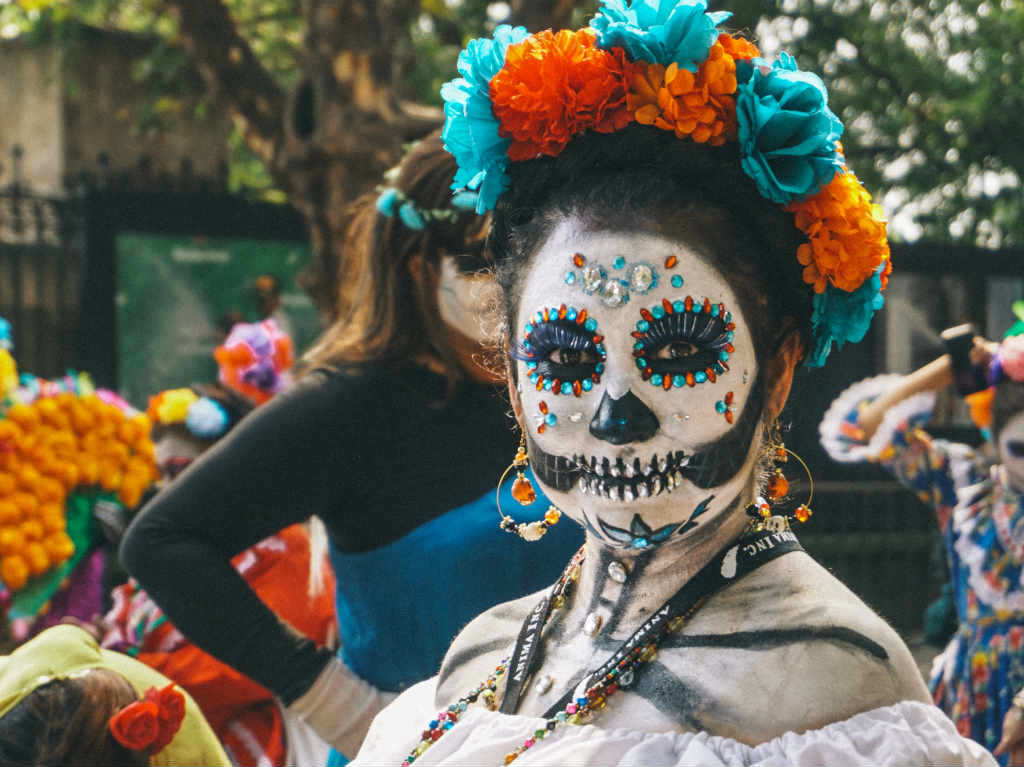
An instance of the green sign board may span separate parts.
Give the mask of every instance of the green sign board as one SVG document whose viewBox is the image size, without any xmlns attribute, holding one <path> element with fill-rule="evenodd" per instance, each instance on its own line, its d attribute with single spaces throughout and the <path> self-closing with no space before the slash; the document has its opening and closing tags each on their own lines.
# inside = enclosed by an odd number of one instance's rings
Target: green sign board
<svg viewBox="0 0 1024 767">
<path fill-rule="evenodd" d="M 283 288 L 280 311 L 289 325 L 297 356 L 309 346 L 320 330 L 315 306 L 296 284 L 296 276 L 305 266 L 311 253 L 306 245 L 292 242 L 258 240 L 178 237 L 124 232 L 117 237 L 117 292 L 118 388 L 121 394 L 143 410 L 150 396 L 162 390 L 216 380 L 217 369 L 212 350 L 223 341 L 222 318 L 234 314 L 249 322 L 260 320 L 253 285 L 254 277 L 265 274 L 276 276 Z"/>
</svg>

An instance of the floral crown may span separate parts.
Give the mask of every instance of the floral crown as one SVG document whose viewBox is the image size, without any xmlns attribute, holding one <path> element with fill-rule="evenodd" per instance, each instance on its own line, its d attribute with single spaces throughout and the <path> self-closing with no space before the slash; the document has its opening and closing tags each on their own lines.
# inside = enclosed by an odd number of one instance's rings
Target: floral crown
<svg viewBox="0 0 1024 767">
<path fill-rule="evenodd" d="M 172 683 L 160 689 L 153 687 L 149 688 L 142 699 L 125 706 L 109 719 L 109 729 L 115 740 L 127 749 L 134 751 L 148 750 L 151 756 L 163 750 L 172 740 L 181 727 L 186 711 L 185 696 Z"/>
<path fill-rule="evenodd" d="M 812 341 L 807 365 L 822 366 L 832 347 L 862 340 L 882 301 L 891 267 L 884 215 L 846 164 L 839 141 L 844 126 L 827 106 L 827 91 L 818 76 L 798 69 L 792 56 L 782 53 L 773 63 L 763 59 L 753 43 L 716 29 L 731 13 L 706 11 L 706 0 L 605 0 L 589 28 L 530 34 L 522 27 L 499 26 L 492 37 L 472 40 L 458 58 L 460 77 L 442 86 L 446 118 L 442 141 L 458 162 L 453 190 L 475 192 L 477 213 L 492 209 L 509 185 L 508 163 L 559 155 L 572 138 L 587 131 L 614 133 L 634 122 L 674 132 L 677 137 L 715 146 L 737 142 L 743 170 L 762 195 L 795 215 L 795 224 L 809 239 L 796 250 L 804 281 L 813 292 Z"/>
</svg>

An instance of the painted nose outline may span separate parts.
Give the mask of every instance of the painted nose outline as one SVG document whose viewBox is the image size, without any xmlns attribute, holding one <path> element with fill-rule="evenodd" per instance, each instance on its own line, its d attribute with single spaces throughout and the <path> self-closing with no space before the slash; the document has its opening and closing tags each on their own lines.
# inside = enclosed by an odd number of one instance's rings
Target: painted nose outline
<svg viewBox="0 0 1024 767">
<path fill-rule="evenodd" d="M 589 425 L 589 432 L 599 439 L 617 445 L 650 440 L 657 432 L 661 425 L 654 413 L 638 398 L 629 390 L 619 399 L 613 399 L 606 390 L 596 413 Z"/>
</svg>

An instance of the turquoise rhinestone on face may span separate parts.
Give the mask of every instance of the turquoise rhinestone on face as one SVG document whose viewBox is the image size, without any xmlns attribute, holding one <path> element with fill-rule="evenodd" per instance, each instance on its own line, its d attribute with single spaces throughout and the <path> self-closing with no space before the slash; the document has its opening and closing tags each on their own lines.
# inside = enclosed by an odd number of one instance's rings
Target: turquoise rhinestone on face
<svg viewBox="0 0 1024 767">
<path fill-rule="evenodd" d="M 551 391 L 552 387 L 552 382 L 549 378 L 544 380 L 543 389 L 546 391 Z"/>
<path fill-rule="evenodd" d="M 641 350 L 645 348 L 645 344 L 643 342 L 637 341 L 639 342 L 634 343 L 634 350 Z"/>
<path fill-rule="evenodd" d="M 642 370 L 646 369 L 647 365 L 647 361 L 643 358 L 637 358 L 635 363 L 638 369 Z"/>
<path fill-rule="evenodd" d="M 720 400 L 716 402 L 715 407 L 716 411 L 721 414 L 725 413 L 727 409 L 727 406 L 725 402 Z"/>
<path fill-rule="evenodd" d="M 651 315 L 656 318 L 659 319 L 663 318 L 665 314 L 664 307 L 657 305 L 652 307 L 650 311 Z"/>
<path fill-rule="evenodd" d="M 605 364 L 602 362 L 600 362 L 595 365 L 595 371 L 598 375 L 603 373 L 605 369 Z"/>
<path fill-rule="evenodd" d="M 679 275 L 673 275 L 671 279 L 671 283 L 672 287 L 677 288 L 682 288 L 684 284 L 683 278 Z"/>
<path fill-rule="evenodd" d="M 561 394 L 572 394 L 572 382 L 564 382 L 561 386 Z"/>
<path fill-rule="evenodd" d="M 566 273 L 564 280 L 566 285 L 573 285 L 576 281 L 576 273 L 571 271 Z"/>
<path fill-rule="evenodd" d="M 707 381 L 707 374 L 703 371 L 699 371 L 694 374 L 695 381 L 698 383 L 703 383 Z"/>
<path fill-rule="evenodd" d="M 619 270 L 624 269 L 626 262 L 625 257 L 619 256 L 614 259 L 614 260 L 612 265 L 614 269 Z"/>
<path fill-rule="evenodd" d="M 575 308 L 568 308 L 566 315 L 566 319 L 571 321 L 575 321 L 577 317 L 577 312 Z"/>
<path fill-rule="evenodd" d="M 550 426 L 555 426 L 557 423 L 557 418 L 555 414 L 549 412 L 545 417 L 545 422 Z M 571 384 L 570 386 L 570 392 L 571 390 Z"/>
<path fill-rule="evenodd" d="M 685 310 L 685 305 L 683 301 L 677 300 L 672 303 L 673 309 L 675 313 L 683 313 Z"/>
<path fill-rule="evenodd" d="M 646 320 L 642 320 L 637 323 L 636 327 L 639 332 L 646 333 L 650 328 L 649 324 Z"/>
<path fill-rule="evenodd" d="M 588 378 L 582 381 L 582 389 L 585 391 L 591 391 L 593 387 L 593 381 Z"/>
<path fill-rule="evenodd" d="M 597 324 L 596 320 L 592 318 L 588 318 L 584 323 L 584 328 L 592 332 L 597 330 Z"/>
<path fill-rule="evenodd" d="M 653 374 L 649 380 L 651 384 L 658 387 L 662 386 L 663 382 L 663 378 L 661 374 Z"/>
<path fill-rule="evenodd" d="M 682 375 L 675 375 L 672 379 L 673 386 L 678 388 L 682 388 L 686 383 L 686 378 Z"/>
</svg>

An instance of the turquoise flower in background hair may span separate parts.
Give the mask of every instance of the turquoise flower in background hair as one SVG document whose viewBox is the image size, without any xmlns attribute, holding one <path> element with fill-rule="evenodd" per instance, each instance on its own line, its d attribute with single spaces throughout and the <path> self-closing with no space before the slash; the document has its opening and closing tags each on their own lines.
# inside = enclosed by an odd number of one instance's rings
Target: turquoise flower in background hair
<svg viewBox="0 0 1024 767">
<path fill-rule="evenodd" d="M 379 195 L 375 204 L 378 212 L 387 217 L 397 216 L 407 228 L 416 231 L 423 231 L 431 222 L 440 221 L 451 223 L 456 221 L 461 212 L 474 210 L 477 202 L 477 194 L 464 190 L 452 196 L 450 203 L 451 207 L 426 209 L 420 207 L 410 198 L 395 187 L 382 186 L 377 188 Z"/>
<path fill-rule="evenodd" d="M 597 34 L 599 46 L 605 49 L 621 46 L 633 60 L 642 60 L 667 66 L 673 63 L 692 72 L 696 72 L 700 64 L 706 60 L 711 47 L 719 35 L 716 26 L 733 16 L 730 12 L 707 13 L 707 0 L 692 0 L 686 3 L 673 0 L 604 0 L 591 26 Z"/>
</svg>

